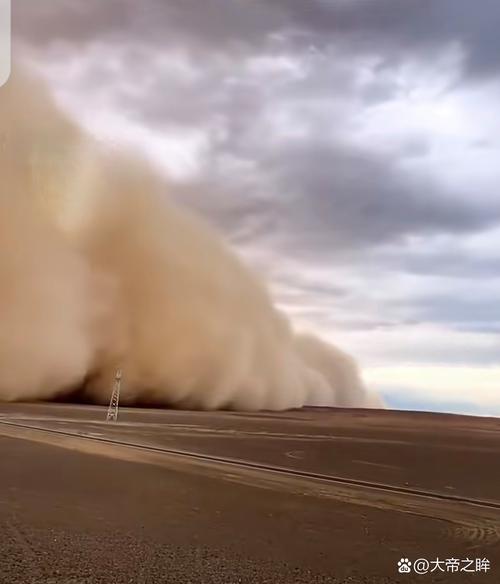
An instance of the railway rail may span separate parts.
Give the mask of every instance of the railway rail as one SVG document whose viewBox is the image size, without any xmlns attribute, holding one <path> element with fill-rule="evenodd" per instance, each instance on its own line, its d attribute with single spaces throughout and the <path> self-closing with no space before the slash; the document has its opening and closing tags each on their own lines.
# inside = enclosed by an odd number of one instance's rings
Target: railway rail
<svg viewBox="0 0 500 584">
<path fill-rule="evenodd" d="M 472 498 L 382 483 L 368 481 L 333 475 L 306 471 L 280 466 L 233 458 L 219 456 L 126 441 L 108 437 L 97 436 L 81 432 L 74 432 L 0 419 L 0 425 L 37 431 L 49 434 L 81 439 L 111 445 L 132 448 L 138 450 L 171 456 L 181 459 L 191 460 L 227 466 L 227 468 L 236 468 L 271 473 L 278 475 L 306 479 L 319 482 L 367 489 L 380 492 L 404 495 L 438 501 L 463 504 L 500 511 L 500 501 Z"/>
</svg>

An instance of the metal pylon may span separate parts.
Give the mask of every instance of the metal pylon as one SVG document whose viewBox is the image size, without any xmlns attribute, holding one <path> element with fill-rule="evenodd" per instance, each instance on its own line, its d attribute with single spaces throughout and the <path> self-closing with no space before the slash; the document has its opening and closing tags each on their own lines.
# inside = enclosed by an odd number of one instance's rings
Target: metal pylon
<svg viewBox="0 0 500 584">
<path fill-rule="evenodd" d="M 110 403 L 107 412 L 106 421 L 118 421 L 118 416 L 119 402 L 121 381 L 122 377 L 122 373 L 121 369 L 117 369 L 112 393 Z"/>
</svg>

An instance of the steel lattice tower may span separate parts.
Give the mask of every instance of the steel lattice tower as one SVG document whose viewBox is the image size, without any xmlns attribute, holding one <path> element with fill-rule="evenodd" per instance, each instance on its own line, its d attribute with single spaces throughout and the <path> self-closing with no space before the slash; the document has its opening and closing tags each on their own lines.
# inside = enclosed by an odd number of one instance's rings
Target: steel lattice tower
<svg viewBox="0 0 500 584">
<path fill-rule="evenodd" d="M 109 421 L 118 421 L 118 416 L 119 402 L 122 373 L 121 369 L 118 369 L 116 372 L 114 384 L 110 402 L 107 413 L 106 420 Z"/>
</svg>

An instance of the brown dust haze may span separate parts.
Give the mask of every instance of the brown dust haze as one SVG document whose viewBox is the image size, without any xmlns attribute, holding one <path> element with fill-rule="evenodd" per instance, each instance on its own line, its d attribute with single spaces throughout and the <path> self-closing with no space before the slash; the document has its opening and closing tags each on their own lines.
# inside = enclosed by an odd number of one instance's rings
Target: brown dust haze
<svg viewBox="0 0 500 584">
<path fill-rule="evenodd" d="M 314 337 L 295 333 L 286 317 L 275 308 L 266 289 L 209 227 L 196 217 L 168 201 L 168 184 L 137 155 L 102 147 L 59 110 L 41 82 L 17 69 L 0 94 L 0 402 L 59 398 L 72 394 L 85 401 L 107 404 L 116 368 L 123 368 L 122 400 L 128 404 L 150 404 L 199 409 L 278 410 L 307 405 L 380 406 L 378 398 L 366 392 L 354 361 L 338 349 Z"/>
</svg>

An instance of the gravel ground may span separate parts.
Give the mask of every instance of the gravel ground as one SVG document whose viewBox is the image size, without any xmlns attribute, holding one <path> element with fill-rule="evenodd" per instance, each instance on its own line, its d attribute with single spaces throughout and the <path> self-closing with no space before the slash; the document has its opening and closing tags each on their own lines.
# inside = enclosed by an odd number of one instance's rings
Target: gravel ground
<svg viewBox="0 0 500 584">
<path fill-rule="evenodd" d="M 196 468 L 120 460 L 98 450 L 93 454 L 81 452 L 73 443 L 56 446 L 29 439 L 0 436 L 0 584 L 186 583 L 215 584 L 345 583 L 452 582 L 500 582 L 500 548 L 498 542 L 500 516 L 485 529 L 461 524 L 421 511 L 417 514 L 379 507 L 374 503 L 351 504 L 332 496 L 285 485 L 243 481 L 229 474 L 217 476 Z M 492 568 L 488 574 L 397 574 L 397 561 L 401 558 L 489 558 Z M 482 448 L 491 451 L 491 469 L 495 466 L 498 435 L 488 426 L 482 434 Z M 217 414 L 209 414 L 206 426 L 226 427 L 228 414 L 222 414 L 217 425 Z M 144 420 L 144 426 L 138 423 L 134 430 L 137 439 L 143 437 L 149 420 Z M 418 459 L 419 443 L 412 434 L 413 452 Z M 351 435 L 356 438 L 356 420 L 353 413 Z M 468 476 L 466 459 L 463 460 L 463 475 Z M 303 451 L 313 448 L 305 439 Z M 331 459 L 335 459 L 335 448 L 332 442 Z M 349 425 L 344 417 L 344 435 Z M 0 413 L 4 415 L 8 408 L 1 406 Z M 265 443 L 258 444 L 264 454 Z M 212 442 L 210 449 L 221 448 Z M 280 420 L 273 422 L 275 432 Z M 198 426 L 203 416 L 196 416 Z"/>
</svg>

